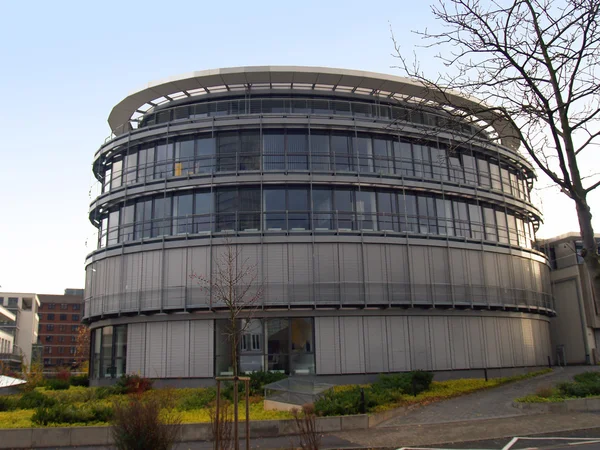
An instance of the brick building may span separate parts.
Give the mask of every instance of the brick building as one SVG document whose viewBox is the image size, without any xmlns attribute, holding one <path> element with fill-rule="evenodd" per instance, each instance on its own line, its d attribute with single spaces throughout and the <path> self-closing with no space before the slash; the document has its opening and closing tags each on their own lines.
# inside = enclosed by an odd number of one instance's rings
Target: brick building
<svg viewBox="0 0 600 450">
<path fill-rule="evenodd" d="M 39 341 L 43 346 L 43 364 L 45 369 L 72 365 L 75 360 L 76 347 L 78 328 L 81 324 L 83 301 L 82 292 L 75 290 L 64 290 L 68 294 L 76 293 L 82 295 L 58 295 L 38 294 L 40 302 L 39 313 L 40 318 L 39 327 Z"/>
</svg>

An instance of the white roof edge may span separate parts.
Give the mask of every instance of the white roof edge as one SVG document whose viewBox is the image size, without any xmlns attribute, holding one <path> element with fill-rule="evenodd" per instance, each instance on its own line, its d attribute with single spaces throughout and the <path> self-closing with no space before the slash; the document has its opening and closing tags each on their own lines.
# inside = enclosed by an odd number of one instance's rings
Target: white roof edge
<svg viewBox="0 0 600 450">
<path fill-rule="evenodd" d="M 116 136 L 128 131 L 123 126 L 128 123 L 134 113 L 143 105 L 164 95 L 157 92 L 157 88 L 167 88 L 172 84 L 173 89 L 167 95 L 182 91 L 175 84 L 196 79 L 200 88 L 202 79 L 216 76 L 229 76 L 243 74 L 252 74 L 254 79 L 258 75 L 264 76 L 264 81 L 253 80 L 253 83 L 271 81 L 271 74 L 282 73 L 313 75 L 316 83 L 319 75 L 334 75 L 342 77 L 355 77 L 363 80 L 367 79 L 385 81 L 393 83 L 395 88 L 394 92 L 401 93 L 417 88 L 427 89 L 422 83 L 409 78 L 388 74 L 365 71 L 324 67 L 298 66 L 242 66 L 190 72 L 146 83 L 142 88 L 133 91 L 113 108 L 108 118 L 109 125 Z M 494 120 L 493 127 L 503 139 L 503 144 L 517 150 L 520 143 L 517 138 L 518 134 L 510 123 L 489 112 L 485 115 L 490 121 Z M 458 92 L 448 90 L 443 96 L 452 101 L 454 106 L 464 109 L 471 108 L 477 109 L 490 107 L 481 100 L 463 95 Z M 432 95 L 421 95 L 420 97 L 440 103 L 433 92 Z M 205 85 L 209 88 L 224 84 Z"/>
<path fill-rule="evenodd" d="M 547 238 L 542 239 L 538 239 L 538 243 L 543 244 L 548 244 L 562 241 L 567 240 L 582 240 L 580 232 L 574 231 L 570 232 L 564 233 L 559 235 Z M 595 233 L 594 236 L 595 239 L 600 239 L 600 233 Z"/>
</svg>

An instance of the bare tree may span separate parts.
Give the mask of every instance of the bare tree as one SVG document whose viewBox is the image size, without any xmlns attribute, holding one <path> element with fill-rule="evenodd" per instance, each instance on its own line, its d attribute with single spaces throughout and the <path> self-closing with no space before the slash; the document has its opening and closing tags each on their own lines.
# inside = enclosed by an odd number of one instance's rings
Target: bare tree
<svg viewBox="0 0 600 450">
<path fill-rule="evenodd" d="M 239 247 L 227 237 L 220 253 L 213 260 L 213 266 L 212 274 L 207 275 L 192 273 L 189 278 L 196 280 L 199 286 L 205 290 L 210 296 L 213 308 L 222 308 L 228 313 L 228 322 L 225 335 L 231 346 L 233 392 L 233 410 L 234 418 L 233 429 L 234 435 L 233 440 L 235 448 L 238 448 L 238 423 L 239 419 L 238 396 L 239 367 L 238 360 L 238 349 L 242 337 L 251 325 L 251 320 L 263 295 L 263 283 L 260 279 L 256 263 L 251 263 L 249 258 L 244 258 Z M 221 413 L 218 399 L 217 401 L 215 436 L 220 436 L 219 418 Z M 246 388 L 245 392 L 246 400 L 246 421 L 248 421 L 249 384 L 246 378 L 244 382 Z M 249 437 L 246 433 L 246 442 L 249 446 Z M 218 393 L 220 380 L 218 380 Z"/>
<path fill-rule="evenodd" d="M 595 240 L 588 194 L 600 185 L 597 173 L 586 176 L 581 167 L 581 155 L 600 143 L 600 2 L 595 0 L 440 0 L 431 8 L 434 17 L 442 24 L 442 32 L 415 31 L 424 41 L 423 48 L 439 48 L 437 57 L 446 67 L 447 73 L 432 77 L 425 75 L 416 57 L 411 62 L 402 54 L 400 46 L 392 35 L 400 69 L 408 76 L 422 83 L 426 97 L 461 119 L 495 130 L 495 139 L 514 148 L 522 147 L 536 165 L 561 191 L 575 202 L 584 249 L 582 253 L 597 299 L 600 295 L 600 258 Z M 461 103 L 460 97 L 476 97 L 482 102 Z"/>
</svg>

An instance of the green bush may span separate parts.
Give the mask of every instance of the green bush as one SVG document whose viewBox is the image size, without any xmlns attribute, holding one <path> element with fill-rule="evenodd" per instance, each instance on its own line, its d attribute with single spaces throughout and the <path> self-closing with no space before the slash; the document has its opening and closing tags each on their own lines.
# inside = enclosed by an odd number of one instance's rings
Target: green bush
<svg viewBox="0 0 600 450">
<path fill-rule="evenodd" d="M 589 382 L 584 383 L 574 382 L 563 382 L 565 383 L 560 383 L 557 387 L 559 391 L 563 396 L 568 397 L 574 397 L 581 398 L 600 395 L 600 382 L 595 383 Z"/>
<path fill-rule="evenodd" d="M 595 384 L 600 383 L 600 372 L 585 372 L 575 375 L 574 378 L 575 382 L 586 384 Z"/>
<path fill-rule="evenodd" d="M 57 402 L 56 400 L 45 395 L 40 392 L 36 391 L 30 391 L 23 394 L 19 399 L 16 404 L 17 408 L 22 409 L 32 409 L 42 407 L 50 407 L 56 404 Z"/>
<path fill-rule="evenodd" d="M 212 388 L 206 388 L 197 390 L 183 398 L 178 405 L 178 409 L 183 410 L 191 410 L 204 408 L 216 398 L 216 389 Z"/>
<path fill-rule="evenodd" d="M 148 378 L 143 377 L 136 375 L 123 374 L 119 379 L 116 384 L 116 388 L 121 390 L 124 394 L 140 394 L 149 390 L 152 389 L 153 381 Z"/>
<path fill-rule="evenodd" d="M 52 424 L 70 424 L 79 423 L 102 422 L 106 422 L 110 421 L 113 415 L 112 408 L 106 406 L 94 405 L 78 408 L 72 405 L 57 404 L 49 407 L 41 407 L 37 408 L 31 419 L 34 424 L 45 426 Z"/>
<path fill-rule="evenodd" d="M 10 411 L 15 409 L 17 406 L 16 401 L 13 397 L 0 396 L 0 412 Z"/>
<path fill-rule="evenodd" d="M 424 391 L 428 390 L 433 379 L 433 373 L 422 371 L 407 372 L 409 373 L 384 375 L 380 375 L 378 380 L 373 384 L 373 388 L 378 391 L 387 391 L 398 392 L 404 394 L 409 394 L 416 395 Z"/>
<path fill-rule="evenodd" d="M 115 384 L 114 386 L 107 386 L 99 387 L 95 389 L 94 394 L 95 398 L 99 400 L 105 399 L 111 396 L 116 395 L 121 395 L 125 393 L 124 388 Z"/>
<path fill-rule="evenodd" d="M 417 371 L 410 372 L 411 376 L 412 389 L 412 393 L 415 395 L 428 390 L 433 380 L 434 374 L 429 372 L 419 370 Z"/>
<path fill-rule="evenodd" d="M 264 395 L 264 386 L 271 383 L 287 378 L 287 376 L 285 373 L 262 371 L 252 372 L 249 376 L 250 378 L 250 395 Z"/>
<path fill-rule="evenodd" d="M 72 386 L 76 386 L 87 387 L 89 386 L 89 377 L 86 375 L 81 375 L 77 376 L 74 376 L 70 377 L 69 381 Z"/>
<path fill-rule="evenodd" d="M 61 379 L 57 378 L 52 378 L 54 379 L 49 379 L 47 380 L 45 385 L 47 389 L 52 390 L 65 390 L 69 389 L 70 385 L 68 380 Z"/>
<path fill-rule="evenodd" d="M 348 387 L 344 386 L 334 388 L 327 391 L 314 403 L 316 413 L 320 416 L 352 415 L 360 413 L 360 408 L 361 394 L 359 386 Z M 365 408 L 369 398 L 373 402 L 373 397 L 365 394 Z M 376 405 L 371 404 L 368 406 L 372 407 Z"/>
</svg>

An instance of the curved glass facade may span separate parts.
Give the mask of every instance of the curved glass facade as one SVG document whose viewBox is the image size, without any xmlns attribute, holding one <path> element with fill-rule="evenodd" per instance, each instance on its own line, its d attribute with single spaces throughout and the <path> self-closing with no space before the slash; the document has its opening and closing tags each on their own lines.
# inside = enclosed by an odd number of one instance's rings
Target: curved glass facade
<svg viewBox="0 0 600 450">
<path fill-rule="evenodd" d="M 454 239 L 484 241 L 528 248 L 532 248 L 533 232 L 529 219 L 519 213 L 501 206 L 458 197 L 430 194 L 404 190 L 376 189 L 348 187 L 329 187 L 315 184 L 311 186 L 294 185 L 284 186 L 259 186 L 245 185 L 240 187 L 187 190 L 180 193 L 166 193 L 124 202 L 111 208 L 101 223 L 99 247 L 166 236 L 205 235 L 212 232 L 276 233 L 281 232 L 299 233 L 304 232 L 325 233 L 333 231 L 350 232 L 420 234 Z"/>
<path fill-rule="evenodd" d="M 117 149 L 109 160 L 105 161 L 97 175 L 102 180 L 104 192 L 139 183 L 150 183 L 168 178 L 205 176 L 217 173 L 261 172 L 285 173 L 292 172 L 377 174 L 385 177 L 427 180 L 473 186 L 494 191 L 529 202 L 528 175 L 523 168 L 472 145 L 444 143 L 440 140 L 412 139 L 387 134 L 291 128 L 216 132 L 154 140 L 146 144 L 134 144 Z"/>
</svg>

